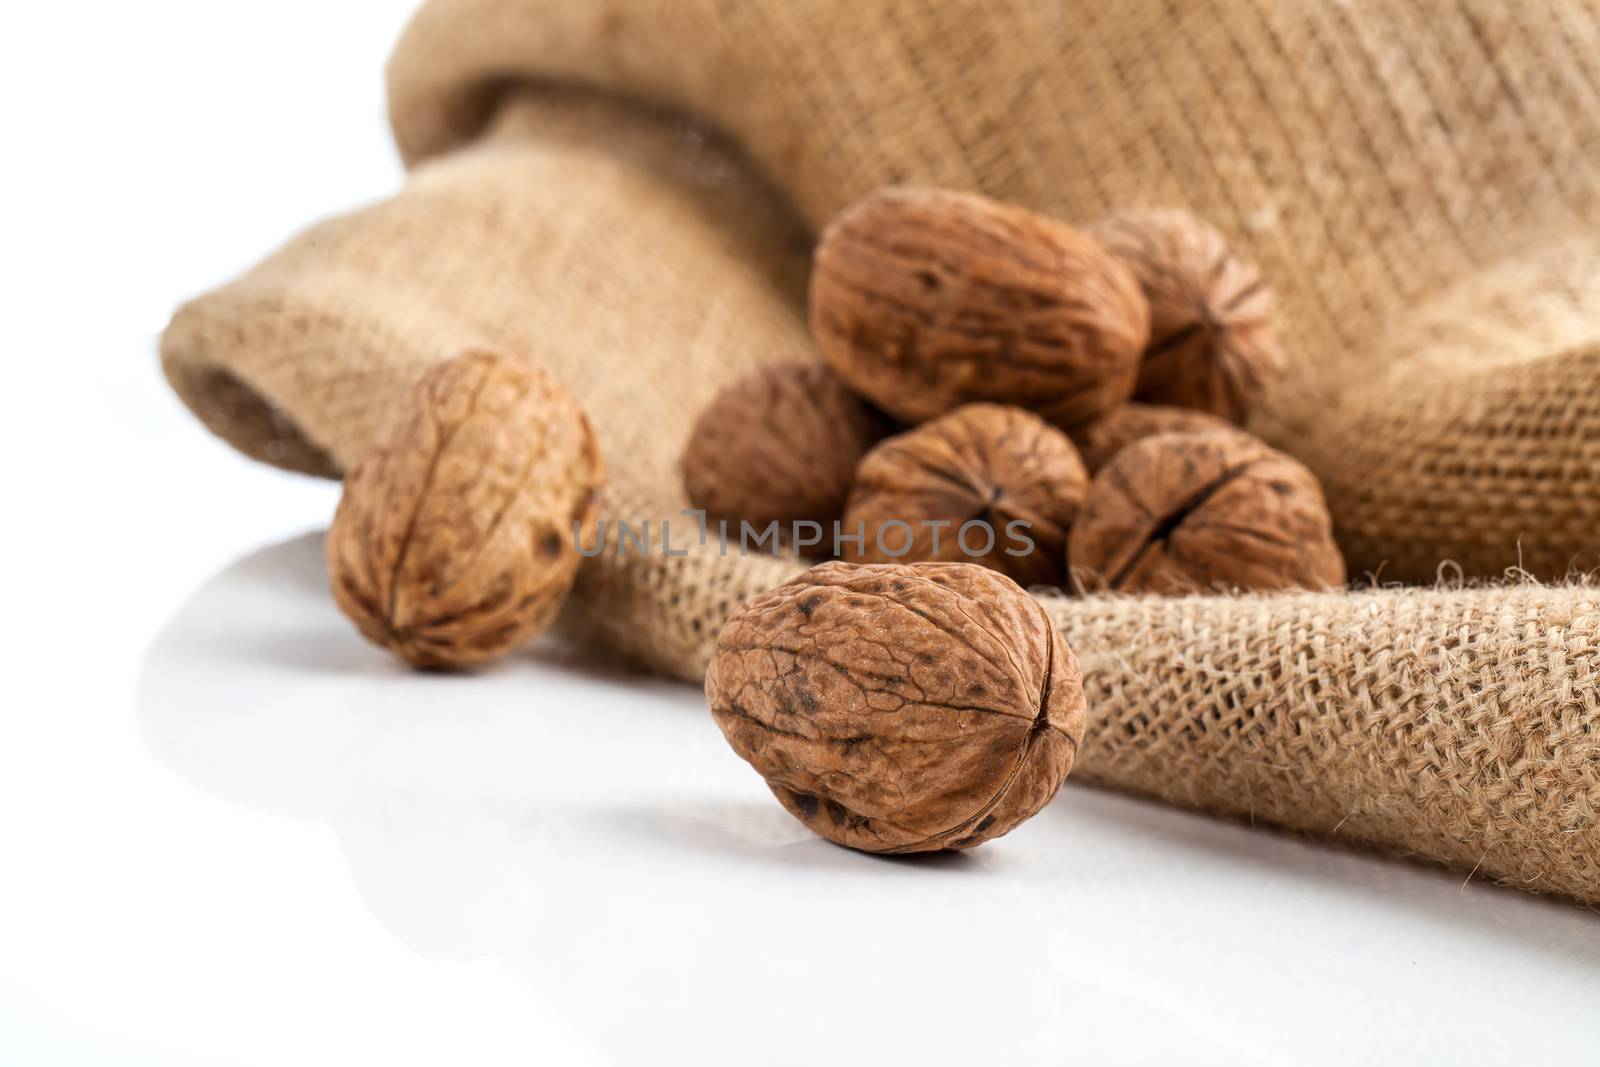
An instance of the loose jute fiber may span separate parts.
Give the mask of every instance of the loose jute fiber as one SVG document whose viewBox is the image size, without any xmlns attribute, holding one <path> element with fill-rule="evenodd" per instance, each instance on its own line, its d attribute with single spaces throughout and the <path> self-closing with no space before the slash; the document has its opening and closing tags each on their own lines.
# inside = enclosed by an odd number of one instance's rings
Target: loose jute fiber
<svg viewBox="0 0 1600 1067">
<path fill-rule="evenodd" d="M 1233 598 L 1133 599 L 1039 593 L 1085 665 L 1092 715 L 1079 773 L 1117 788 L 1447 862 L 1520 886 L 1600 903 L 1600 594 L 1571 577 L 1600 560 L 1600 11 L 1590 2 L 1405 1 L 1181 4 L 987 0 L 868 4 L 837 0 L 429 0 L 403 38 L 389 70 L 393 129 L 412 176 L 394 199 L 312 228 L 239 280 L 180 309 L 161 344 L 171 383 L 205 424 L 253 457 L 332 477 L 362 454 L 398 397 L 427 366 L 472 346 L 512 350 L 542 362 L 579 396 L 599 430 L 612 476 L 606 516 L 655 527 L 650 556 L 606 554 L 586 563 L 568 620 L 582 634 L 664 673 L 697 680 L 729 607 L 798 571 L 795 560 L 721 555 L 683 517 L 676 460 L 693 418 L 716 390 L 759 361 L 817 358 L 802 315 L 808 244 L 826 218 L 864 192 L 894 181 L 977 190 L 1079 223 L 1120 207 L 1182 206 L 1215 223 L 1276 287 L 1289 369 L 1252 428 L 1307 463 L 1325 483 L 1341 546 L 1364 591 Z M 663 556 L 660 520 L 688 555 Z"/>
</svg>

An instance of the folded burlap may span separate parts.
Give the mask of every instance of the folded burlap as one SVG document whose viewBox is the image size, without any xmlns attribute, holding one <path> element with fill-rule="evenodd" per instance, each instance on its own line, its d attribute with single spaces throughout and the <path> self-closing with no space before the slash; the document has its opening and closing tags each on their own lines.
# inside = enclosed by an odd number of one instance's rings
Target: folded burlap
<svg viewBox="0 0 1600 1067">
<path fill-rule="evenodd" d="M 1308 463 L 1324 481 L 1351 570 L 1429 588 L 1234 598 L 1076 598 L 1040 593 L 1085 664 L 1093 711 L 1080 774 L 1178 803 L 1446 861 L 1517 885 L 1600 902 L 1600 596 L 1586 584 L 1435 587 L 1437 576 L 1563 579 L 1599 560 L 1600 376 L 1600 28 L 1593 5 L 1405 2 L 1188 5 L 1011 0 L 875 5 L 836 0 L 430 0 L 404 36 L 389 72 L 393 123 L 412 178 L 394 199 L 312 228 L 239 280 L 182 308 L 162 341 L 171 383 L 205 424 L 249 454 L 287 468 L 334 476 L 363 452 L 401 394 L 429 363 L 481 345 L 527 353 L 556 373 L 588 407 L 613 473 L 606 514 L 636 527 L 684 507 L 675 461 L 693 419 L 716 389 L 759 361 L 816 358 L 802 315 L 808 242 L 823 220 L 866 190 L 891 181 L 970 188 L 1077 221 L 1128 206 L 1184 206 L 1220 226 L 1275 284 L 1290 368 L 1253 428 Z M 697 680 L 728 608 L 800 569 L 795 560 L 721 555 L 680 518 L 672 534 L 686 557 L 605 554 L 586 564 L 567 621 L 585 636 L 669 674 Z"/>
</svg>

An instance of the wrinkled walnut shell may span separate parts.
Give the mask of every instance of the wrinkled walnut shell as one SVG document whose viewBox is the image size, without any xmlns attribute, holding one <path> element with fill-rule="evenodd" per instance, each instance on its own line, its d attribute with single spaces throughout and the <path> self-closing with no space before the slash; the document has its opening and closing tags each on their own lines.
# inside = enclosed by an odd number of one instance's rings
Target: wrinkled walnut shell
<svg viewBox="0 0 1600 1067">
<path fill-rule="evenodd" d="M 370 451 L 350 470 L 325 547 L 336 603 L 366 637 L 420 668 L 450 669 L 477 664 L 506 651 L 548 627 L 563 604 L 581 560 L 574 534 L 575 523 L 586 545 L 592 540 L 604 465 L 588 420 L 574 399 L 544 371 L 522 360 L 474 352 L 435 367 L 407 395 L 397 416 Z"/>
<path fill-rule="evenodd" d="M 810 292 L 811 326 L 826 359 L 849 385 L 889 413 L 909 422 L 927 420 L 966 402 L 987 401 L 1028 407 L 1064 427 L 1087 423 L 1129 399 L 1149 332 L 1149 310 L 1133 273 L 1092 238 L 1057 221 L 975 195 L 927 190 L 885 189 L 865 198 L 838 216 L 824 231 L 815 256 Z"/>
<path fill-rule="evenodd" d="M 734 750 L 760 773 L 781 803 L 807 826 L 835 843 L 872 852 L 896 853 L 966 848 L 1004 834 L 1041 809 L 1055 794 L 1070 769 L 1085 726 L 1085 702 L 1078 662 L 1038 604 L 1004 576 L 971 564 L 855 565 L 829 562 L 745 603 L 725 624 L 705 680 L 712 713 Z"/>
<path fill-rule="evenodd" d="M 1068 437 L 1038 416 L 1019 408 L 990 404 L 967 405 L 878 445 L 861 461 L 843 523 L 844 535 L 862 534 L 862 543 L 842 542 L 844 559 L 862 563 L 941 561 L 980 563 L 1024 584 L 1057 584 L 1062 580 L 1067 532 L 1080 510 L 1088 485 L 1087 471 Z"/>
<path fill-rule="evenodd" d="M 1150 305 L 1150 334 L 1133 397 L 1145 403 L 1195 408 L 1242 425 L 1279 369 L 1281 358 L 1270 322 L 1273 297 L 1255 267 L 1234 255 L 1217 230 L 1182 211 L 1127 212 L 1092 225 L 1089 232 L 1132 268 Z"/>
<path fill-rule="evenodd" d="M 773 521 L 786 524 L 803 519 L 829 524 L 842 513 L 859 459 L 888 432 L 888 421 L 845 387 L 836 374 L 824 364 L 786 363 L 761 367 L 719 392 L 697 421 L 681 458 L 685 489 L 692 503 L 714 519 L 743 520 L 762 527 Z"/>
<path fill-rule="evenodd" d="M 1177 594 L 1201 591 L 1319 589 L 1343 585 L 1346 566 L 1332 535 L 1330 517 L 1319 483 L 1302 464 L 1239 431 L 1225 434 L 1166 434 L 1140 440 L 1119 453 L 1093 480 L 1081 514 L 1069 537 L 1069 561 L 1074 579 L 1088 589 Z"/>
<path fill-rule="evenodd" d="M 1218 417 L 1194 409 L 1131 403 L 1076 431 L 1071 435 L 1090 474 L 1095 474 L 1121 450 L 1136 441 L 1163 433 L 1185 433 L 1238 432 L 1232 424 Z"/>
</svg>

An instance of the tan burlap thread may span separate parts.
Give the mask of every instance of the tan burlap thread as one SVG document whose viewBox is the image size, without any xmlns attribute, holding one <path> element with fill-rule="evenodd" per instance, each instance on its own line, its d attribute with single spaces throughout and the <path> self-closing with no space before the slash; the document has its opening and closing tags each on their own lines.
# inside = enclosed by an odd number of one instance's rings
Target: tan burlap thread
<svg viewBox="0 0 1600 1067">
<path fill-rule="evenodd" d="M 1291 369 L 1255 427 L 1323 477 L 1353 571 L 1430 584 L 1439 572 L 1495 577 L 1514 565 L 1548 580 L 1596 563 L 1600 354 L 1599 27 L 1591 4 L 1408 3 L 1170 4 L 736 2 L 732 0 L 431 0 L 401 43 L 390 73 L 396 139 L 417 170 L 395 199 L 312 229 L 237 282 L 180 310 L 162 345 L 172 383 L 206 424 L 250 454 L 291 468 L 331 474 L 360 454 L 397 397 L 428 364 L 474 344 L 520 350 L 558 373 L 592 413 L 614 474 L 607 515 L 658 524 L 682 505 L 674 463 L 691 421 L 715 389 L 758 361 L 814 357 L 800 312 L 808 234 L 862 191 L 891 180 L 974 188 L 1074 220 L 1137 205 L 1183 205 L 1217 223 L 1275 282 Z M 1522 586 L 1243 598 L 1045 600 L 1087 666 L 1093 713 L 1080 774 L 1181 803 L 1427 856 L 1527 886 L 1600 902 L 1600 712 L 1595 708 L 1600 618 L 1591 588 Z M 673 534 L 687 558 L 600 558 L 584 570 L 569 622 L 582 633 L 666 673 L 696 680 L 728 608 L 799 569 L 793 560 L 722 558 L 681 519 Z"/>
</svg>

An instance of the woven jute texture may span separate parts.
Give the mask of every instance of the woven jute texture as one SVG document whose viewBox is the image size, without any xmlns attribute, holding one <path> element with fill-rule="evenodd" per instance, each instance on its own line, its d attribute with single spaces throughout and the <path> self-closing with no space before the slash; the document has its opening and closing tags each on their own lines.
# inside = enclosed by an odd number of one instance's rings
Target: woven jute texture
<svg viewBox="0 0 1600 1067">
<path fill-rule="evenodd" d="M 693 419 L 716 389 L 760 361 L 817 358 L 802 314 L 808 243 L 827 217 L 872 187 L 898 182 L 973 189 L 1078 222 L 1124 207 L 1183 206 L 1216 224 L 1273 282 L 1289 369 L 1251 428 L 1307 462 L 1324 482 L 1351 573 L 1376 575 L 1379 589 L 1269 597 L 1079 598 L 1040 593 L 1086 667 L 1092 716 L 1078 774 L 1179 803 L 1444 861 L 1517 885 L 1600 902 L 1600 595 L 1571 576 L 1600 562 L 1600 229 L 1600 11 L 1588 3 L 1401 2 L 1172 4 L 1003 0 L 868 4 L 831 0 L 429 0 L 401 41 L 390 70 L 392 123 L 412 176 L 394 199 L 310 229 L 241 279 L 180 309 L 161 344 L 175 389 L 206 424 L 249 454 L 291 469 L 333 475 L 357 458 L 422 368 L 469 347 L 499 347 L 540 361 L 578 394 L 599 431 L 613 477 L 605 514 L 653 530 L 650 556 L 606 554 L 586 564 L 566 621 L 582 635 L 665 673 L 698 680 L 721 620 L 734 603 L 797 572 L 794 560 L 719 554 L 683 516 L 676 459 Z M 659 538 L 666 519 L 682 556 L 665 557 Z"/>
</svg>

